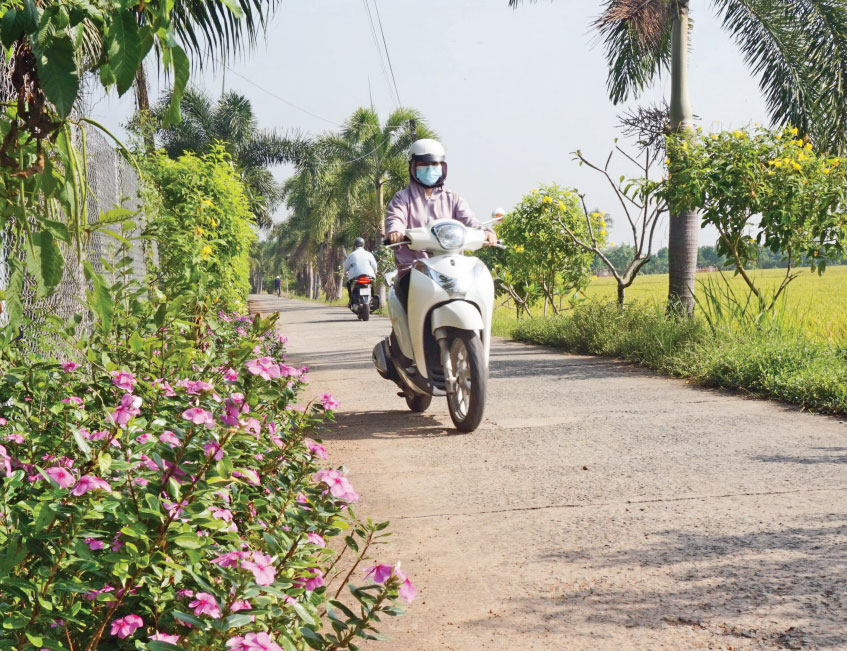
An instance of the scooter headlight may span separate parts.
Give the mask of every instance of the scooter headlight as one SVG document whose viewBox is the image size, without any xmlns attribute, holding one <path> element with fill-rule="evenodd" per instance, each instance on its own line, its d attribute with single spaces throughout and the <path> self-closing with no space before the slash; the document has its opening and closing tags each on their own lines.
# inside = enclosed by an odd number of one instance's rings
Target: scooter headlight
<svg viewBox="0 0 847 651">
<path fill-rule="evenodd" d="M 446 250 L 456 250 L 461 249 L 465 241 L 465 228 L 459 224 L 454 224 L 448 223 L 442 224 L 434 228 L 433 232 L 442 248 Z"/>
</svg>

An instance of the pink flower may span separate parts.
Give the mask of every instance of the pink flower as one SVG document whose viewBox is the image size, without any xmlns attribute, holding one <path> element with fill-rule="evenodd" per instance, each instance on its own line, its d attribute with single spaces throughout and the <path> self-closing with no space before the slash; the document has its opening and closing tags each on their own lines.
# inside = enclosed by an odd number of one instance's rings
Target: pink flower
<svg viewBox="0 0 847 651">
<path fill-rule="evenodd" d="M 299 378 L 302 374 L 301 370 L 283 363 L 280 363 L 279 367 L 280 371 L 281 377 L 290 378 Z"/>
<path fill-rule="evenodd" d="M 194 601 L 189 603 L 189 608 L 192 608 L 195 616 L 200 616 L 206 614 L 215 619 L 221 618 L 221 611 L 214 596 L 208 593 L 202 592 L 198 592 Z"/>
<path fill-rule="evenodd" d="M 80 496 L 91 490 L 104 490 L 111 493 L 111 486 L 105 481 L 91 475 L 84 475 L 79 480 L 74 488 L 70 493 L 75 496 Z"/>
<path fill-rule="evenodd" d="M 403 598 L 409 603 L 411 603 L 415 597 L 417 593 L 417 588 L 412 584 L 408 578 L 405 578 L 398 591 L 398 595 Z"/>
<path fill-rule="evenodd" d="M 129 393 L 122 396 L 119 406 L 112 412 L 111 417 L 114 423 L 121 427 L 123 427 L 134 417 L 140 414 L 140 407 L 142 404 L 142 399 Z"/>
<path fill-rule="evenodd" d="M 319 396 L 319 400 L 324 409 L 329 410 L 336 410 L 340 407 L 340 403 L 333 398 L 330 393 L 326 393 Z"/>
<path fill-rule="evenodd" d="M 228 523 L 232 522 L 233 518 L 231 511 L 217 507 L 211 507 L 210 510 L 213 518 L 220 519 Z"/>
<path fill-rule="evenodd" d="M 194 595 L 194 591 L 189 589 L 184 589 L 177 592 L 177 596 L 183 598 L 192 598 Z"/>
<path fill-rule="evenodd" d="M 183 412 L 182 417 L 185 419 L 190 421 L 196 425 L 204 425 L 210 428 L 214 426 L 214 419 L 211 413 L 201 408 L 189 408 Z"/>
<path fill-rule="evenodd" d="M 309 542 L 323 548 L 326 547 L 326 543 L 323 537 L 316 533 L 307 533 L 306 537 Z"/>
<path fill-rule="evenodd" d="M 134 389 L 136 383 L 136 379 L 133 373 L 126 371 L 118 371 L 116 370 L 111 372 L 112 380 L 113 384 L 120 389 L 131 393 Z"/>
<path fill-rule="evenodd" d="M 373 575 L 373 579 L 375 583 L 380 584 L 387 580 L 391 575 L 394 569 L 391 565 L 379 564 L 366 569 L 365 579 Z"/>
<path fill-rule="evenodd" d="M 45 470 L 45 473 L 62 488 L 68 488 L 74 484 L 75 480 L 72 474 L 65 468 L 58 466 L 54 466 Z"/>
<path fill-rule="evenodd" d="M 299 578 L 294 581 L 295 585 L 303 586 L 306 590 L 313 591 L 324 584 L 323 575 L 321 570 L 317 568 L 309 568 L 309 571 L 313 573 L 313 576 L 306 578 Z"/>
<path fill-rule="evenodd" d="M 180 439 L 176 436 L 174 432 L 169 430 L 165 430 L 159 437 L 160 442 L 167 444 L 171 447 L 179 447 L 181 443 Z"/>
<path fill-rule="evenodd" d="M 0 426 L 5 426 L 7 423 L 8 422 L 6 418 L 2 417 L 0 417 Z"/>
<path fill-rule="evenodd" d="M 75 396 L 69 396 L 61 401 L 66 404 L 70 404 L 83 405 L 84 403 L 83 399 L 79 397 Z"/>
<path fill-rule="evenodd" d="M 359 496 L 356 492 L 347 478 L 342 475 L 338 470 L 330 469 L 319 470 L 314 476 L 314 479 L 327 485 L 332 496 L 351 502 L 355 502 L 359 500 Z"/>
<path fill-rule="evenodd" d="M 266 380 L 269 380 L 280 377 L 280 370 L 278 364 L 277 365 L 271 357 L 262 357 L 258 359 L 249 361 L 246 364 L 247 370 L 253 375 L 257 375 Z"/>
<path fill-rule="evenodd" d="M 173 644 L 178 644 L 180 636 L 176 634 L 167 634 L 158 632 L 150 637 L 150 641 L 158 641 L 165 642 Z"/>
<path fill-rule="evenodd" d="M 148 485 L 150 483 L 148 479 L 140 477 L 135 477 L 132 481 L 133 484 L 139 486 L 143 487 Z"/>
<path fill-rule="evenodd" d="M 143 620 L 138 615 L 131 614 L 124 617 L 112 621 L 111 626 L 110 634 L 123 639 L 133 634 L 135 630 L 143 625 Z"/>
<path fill-rule="evenodd" d="M 328 455 L 326 449 L 321 445 L 314 441 L 310 439 L 306 438 L 305 440 L 307 447 L 312 454 L 316 457 L 322 459 L 327 459 Z"/>
<path fill-rule="evenodd" d="M 224 458 L 224 453 L 219 443 L 217 442 L 211 442 L 203 445 L 204 451 L 207 457 L 212 457 L 216 460 L 220 460 Z"/>
<path fill-rule="evenodd" d="M 230 612 L 238 612 L 244 610 L 252 610 L 252 607 L 249 601 L 245 600 L 236 600 L 230 607 Z"/>
<path fill-rule="evenodd" d="M 253 552 L 252 561 L 246 561 L 241 564 L 243 568 L 249 570 L 253 573 L 255 581 L 257 585 L 271 585 L 274 581 L 276 569 L 271 564 L 274 558 L 268 555 L 261 554 L 260 552 Z"/>
<path fill-rule="evenodd" d="M 171 397 L 175 395 L 173 388 L 167 381 L 162 378 L 157 378 L 159 379 L 154 380 L 153 386 L 159 388 L 163 393 L 167 397 Z"/>
<path fill-rule="evenodd" d="M 229 382 L 233 382 L 237 381 L 238 377 L 238 372 L 231 368 L 227 368 L 223 370 L 223 377 L 225 381 Z"/>
<path fill-rule="evenodd" d="M 25 439 L 23 435 L 16 433 L 14 433 L 6 436 L 6 440 L 8 440 L 14 443 L 19 444 L 24 443 Z"/>
<path fill-rule="evenodd" d="M 233 651 L 283 651 L 280 646 L 273 642 L 268 633 L 262 632 L 258 633 L 248 633 L 243 636 L 237 636 L 230 638 L 225 645 Z"/>
<path fill-rule="evenodd" d="M 152 440 L 152 438 L 151 434 L 147 433 L 143 433 L 137 437 L 136 436 L 135 441 L 140 444 L 145 444 L 151 440 Z"/>
<path fill-rule="evenodd" d="M 255 485 L 261 485 L 260 479 L 258 475 L 254 470 L 242 468 L 237 470 L 232 473 L 232 476 L 238 478 L 242 478 L 249 483 Z"/>
<path fill-rule="evenodd" d="M 2 463 L 5 472 L 5 476 L 7 477 L 11 476 L 12 472 L 11 463 L 11 458 L 8 454 L 6 448 L 0 444 L 0 463 Z"/>
<path fill-rule="evenodd" d="M 222 567 L 237 567 L 242 559 L 249 557 L 249 553 L 245 552 L 227 552 L 210 561 Z"/>
<path fill-rule="evenodd" d="M 65 372 L 70 373 L 74 371 L 79 365 L 72 361 L 66 361 L 61 363 L 62 368 Z"/>
<path fill-rule="evenodd" d="M 211 391 L 213 389 L 213 385 L 207 382 L 202 381 L 180 380 L 177 385 L 185 388 L 187 394 L 192 395 L 199 395 L 202 393 Z"/>
<path fill-rule="evenodd" d="M 105 546 L 103 542 L 99 540 L 89 537 L 84 538 L 84 542 L 89 545 L 90 550 L 101 550 L 105 548 Z"/>
<path fill-rule="evenodd" d="M 259 422 L 256 418 L 251 417 L 246 419 L 242 419 L 240 423 L 243 428 L 245 432 L 253 434 L 258 439 L 261 431 L 261 426 Z"/>
</svg>

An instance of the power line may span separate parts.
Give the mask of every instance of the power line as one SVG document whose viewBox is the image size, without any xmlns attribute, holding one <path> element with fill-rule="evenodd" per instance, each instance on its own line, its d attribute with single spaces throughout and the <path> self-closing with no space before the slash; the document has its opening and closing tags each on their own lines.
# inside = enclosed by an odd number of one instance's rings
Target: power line
<svg viewBox="0 0 847 651">
<path fill-rule="evenodd" d="M 272 97 L 295 109 L 321 120 L 337 126 L 343 126 L 343 125 L 333 120 L 326 118 L 300 106 L 276 94 L 229 67 L 225 62 L 221 61 L 222 65 L 231 72 L 253 86 Z"/>
<path fill-rule="evenodd" d="M 372 14 L 368 0 L 362 0 L 367 16 L 373 41 L 384 77 L 389 89 L 389 94 L 392 94 L 393 88 L 385 63 L 381 48 L 379 44 L 379 40 L 377 36 Z M 392 97 L 399 109 L 400 104 L 399 97 Z"/>
<path fill-rule="evenodd" d="M 376 13 L 385 52 L 391 74 L 391 76 L 394 86 L 395 93 L 399 104 L 402 105 L 402 101 L 400 100 L 399 91 L 391 60 L 390 55 L 384 33 L 379 10 L 377 0 L 373 0 L 374 6 Z"/>
</svg>

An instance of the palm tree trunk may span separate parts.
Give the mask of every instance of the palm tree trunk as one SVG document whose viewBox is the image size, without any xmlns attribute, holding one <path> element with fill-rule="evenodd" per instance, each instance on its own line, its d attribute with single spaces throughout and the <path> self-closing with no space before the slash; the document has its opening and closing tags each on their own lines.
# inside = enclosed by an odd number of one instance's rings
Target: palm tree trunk
<svg viewBox="0 0 847 651">
<path fill-rule="evenodd" d="M 150 121 L 150 115 L 149 88 L 143 61 L 137 69 L 135 77 L 135 89 L 137 109 L 141 120 L 141 127 L 145 148 L 149 154 L 152 154 L 155 148 L 153 133 L 153 127 Z"/>
<path fill-rule="evenodd" d="M 377 199 L 380 212 L 384 214 L 385 209 L 384 198 L 384 185 L 381 178 L 377 182 L 376 186 L 377 194 Z M 379 305 L 384 307 L 387 303 L 387 291 L 384 281 L 378 284 L 379 290 Z M 379 226 L 380 240 L 384 240 L 386 235 L 385 230 L 385 221 L 382 217 L 379 222 Z M 378 278 L 374 281 L 379 282 Z"/>
<path fill-rule="evenodd" d="M 699 217 L 697 211 L 689 211 L 671 215 L 669 227 L 668 259 L 669 265 L 669 304 L 672 309 L 690 316 L 694 309 L 694 290 L 700 228 Z M 673 20 L 672 35 L 672 81 L 670 111 L 671 127 L 673 131 L 693 136 L 693 116 L 688 87 L 688 60 L 689 8 L 687 0 L 679 3 L 678 11 Z M 670 183 L 675 182 L 672 176 Z"/>
</svg>

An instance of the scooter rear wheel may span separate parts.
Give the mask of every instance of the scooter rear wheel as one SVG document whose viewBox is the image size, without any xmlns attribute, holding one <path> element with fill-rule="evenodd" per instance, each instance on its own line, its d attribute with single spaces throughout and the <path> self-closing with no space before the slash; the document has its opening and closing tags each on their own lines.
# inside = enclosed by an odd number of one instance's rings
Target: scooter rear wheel
<svg viewBox="0 0 847 651">
<path fill-rule="evenodd" d="M 485 407 L 488 374 L 484 359 L 484 350 L 481 340 L 474 331 L 456 330 L 450 343 L 449 352 L 452 368 L 457 384 L 455 391 L 448 393 L 447 399 L 451 419 L 458 430 L 464 432 L 473 432 L 481 422 Z"/>
<path fill-rule="evenodd" d="M 360 305 L 360 309 L 359 316 L 362 321 L 368 321 L 370 314 L 370 307 L 368 302 L 364 302 Z"/>
<path fill-rule="evenodd" d="M 415 413 L 422 413 L 428 409 L 432 400 L 432 395 L 423 395 L 415 393 L 409 394 L 408 392 L 405 396 L 406 403 L 410 410 Z"/>
</svg>

